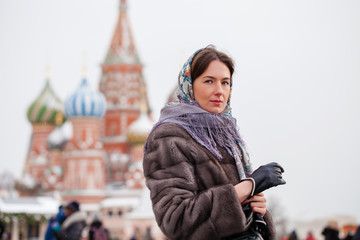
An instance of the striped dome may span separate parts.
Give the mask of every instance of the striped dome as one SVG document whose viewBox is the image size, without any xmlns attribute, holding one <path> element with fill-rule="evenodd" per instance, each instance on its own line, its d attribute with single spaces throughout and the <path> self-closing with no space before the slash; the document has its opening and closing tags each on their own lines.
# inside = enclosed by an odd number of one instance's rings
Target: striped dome
<svg viewBox="0 0 360 240">
<path fill-rule="evenodd" d="M 81 83 L 79 88 L 65 101 L 65 111 L 66 117 L 70 118 L 75 117 L 97 117 L 99 118 L 103 116 L 106 110 L 106 102 L 104 96 L 100 92 L 96 92 L 92 90 L 86 79 L 84 78 Z"/>
<path fill-rule="evenodd" d="M 42 123 L 55 124 L 56 120 L 60 121 L 59 120 L 59 116 L 61 118 L 60 122 L 64 121 L 63 107 L 63 103 L 61 101 L 56 95 L 50 86 L 49 80 L 47 80 L 44 88 L 37 99 L 32 103 L 28 109 L 27 113 L 27 117 L 30 122 L 34 124 L 35 123 Z"/>
</svg>

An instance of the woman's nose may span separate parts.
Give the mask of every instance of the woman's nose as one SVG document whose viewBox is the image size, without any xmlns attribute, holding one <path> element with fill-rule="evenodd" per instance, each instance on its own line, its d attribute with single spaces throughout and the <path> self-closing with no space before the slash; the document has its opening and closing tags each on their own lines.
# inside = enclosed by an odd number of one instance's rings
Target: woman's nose
<svg viewBox="0 0 360 240">
<path fill-rule="evenodd" d="M 223 94 L 224 90 L 223 90 L 221 82 L 218 82 L 215 84 L 214 85 L 215 90 L 214 91 L 216 95 L 218 95 Z"/>
</svg>

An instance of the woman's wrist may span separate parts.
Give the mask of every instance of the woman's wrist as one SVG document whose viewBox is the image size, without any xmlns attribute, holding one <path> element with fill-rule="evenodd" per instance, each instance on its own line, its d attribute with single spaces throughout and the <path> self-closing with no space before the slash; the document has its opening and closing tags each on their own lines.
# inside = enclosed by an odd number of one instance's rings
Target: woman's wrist
<svg viewBox="0 0 360 240">
<path fill-rule="evenodd" d="M 249 179 L 245 179 L 247 180 L 242 181 L 236 185 L 234 186 L 237 197 L 239 199 L 240 203 L 244 202 L 249 197 L 251 193 L 253 188 L 253 184 L 251 180 Z"/>
</svg>

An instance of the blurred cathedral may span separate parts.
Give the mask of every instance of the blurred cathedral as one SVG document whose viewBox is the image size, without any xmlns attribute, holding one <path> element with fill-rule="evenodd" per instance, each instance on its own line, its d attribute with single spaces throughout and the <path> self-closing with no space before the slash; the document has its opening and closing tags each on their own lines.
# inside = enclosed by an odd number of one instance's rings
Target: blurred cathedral
<svg viewBox="0 0 360 240">
<path fill-rule="evenodd" d="M 51 86 L 49 76 L 47 76 L 46 83 L 40 94 L 30 106 L 27 112 L 27 117 L 32 125 L 32 131 L 30 144 L 23 175 L 22 181 L 17 184 L 17 188 L 22 196 L 59 196 L 61 202 L 76 200 L 81 203 L 81 210 L 87 212 L 89 221 L 99 217 L 112 236 L 119 236 L 123 239 L 128 239 L 136 232 L 141 235 L 155 238 L 161 235 L 153 216 L 150 199 L 150 195 L 146 187 L 142 168 L 143 146 L 153 125 L 147 97 L 146 85 L 142 73 L 142 65 L 137 53 L 127 15 L 127 7 L 126 0 L 121 0 L 119 14 L 116 27 L 107 53 L 102 66 L 102 75 L 99 81 L 99 91 L 91 88 L 85 76 L 79 82 L 78 88 L 73 91 L 71 96 L 63 102 L 57 96 Z"/>
</svg>

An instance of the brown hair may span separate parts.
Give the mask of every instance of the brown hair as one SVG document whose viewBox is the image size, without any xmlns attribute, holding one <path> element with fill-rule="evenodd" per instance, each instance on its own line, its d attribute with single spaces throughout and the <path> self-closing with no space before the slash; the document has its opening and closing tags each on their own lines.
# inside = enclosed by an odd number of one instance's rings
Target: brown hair
<svg viewBox="0 0 360 240">
<path fill-rule="evenodd" d="M 233 59 L 224 53 L 217 50 L 213 45 L 209 45 L 198 52 L 194 57 L 191 66 L 191 77 L 192 81 L 193 81 L 203 73 L 208 67 L 211 62 L 215 60 L 218 60 L 225 64 L 228 68 L 230 72 L 230 76 L 232 81 L 232 76 L 234 72 L 234 64 Z"/>
</svg>

